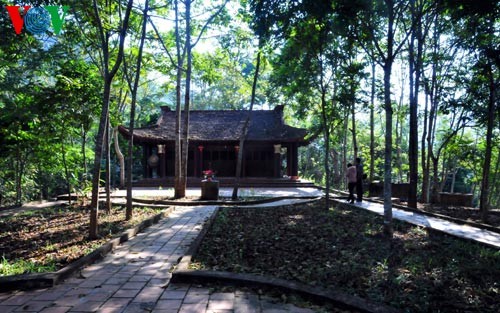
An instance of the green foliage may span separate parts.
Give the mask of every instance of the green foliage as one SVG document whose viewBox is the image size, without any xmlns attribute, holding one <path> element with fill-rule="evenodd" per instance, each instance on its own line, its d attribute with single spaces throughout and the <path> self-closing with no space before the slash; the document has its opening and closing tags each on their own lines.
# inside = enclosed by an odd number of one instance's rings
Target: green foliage
<svg viewBox="0 0 500 313">
<path fill-rule="evenodd" d="M 56 262 L 47 263 L 43 265 L 33 261 L 29 260 L 18 259 L 10 262 L 3 256 L 0 265 L 0 276 L 19 275 L 29 273 L 39 273 L 55 271 L 56 267 Z"/>
<path fill-rule="evenodd" d="M 251 88 L 253 76 L 251 74 L 253 71 L 252 56 L 238 51 L 231 51 L 232 47 L 218 48 L 213 51 L 200 54 L 195 53 L 193 66 L 195 70 L 194 81 L 195 87 L 200 92 L 196 94 L 193 101 L 193 107 L 196 109 L 241 109 L 246 107 L 250 102 Z M 257 95 L 257 104 L 263 104 L 265 98 L 261 88 Z"/>
<path fill-rule="evenodd" d="M 2 47 L 2 52 L 14 47 L 18 49 L 18 53 L 10 55 L 10 68 L 0 79 L 0 101 L 3 105 L 0 117 L 0 140 L 2 161 L 13 166 L 0 166 L 0 183 L 4 192 L 0 200 L 0 205 L 18 204 L 39 197 L 47 197 L 63 190 L 68 180 L 72 180 L 71 185 L 75 185 L 82 179 L 83 173 L 82 145 L 84 140 L 88 140 L 100 95 L 98 89 L 100 85 L 99 75 L 94 66 L 85 61 L 72 37 L 61 36 L 60 40 L 41 46 L 42 42 L 31 36 L 16 41 L 9 47 Z M 68 169 L 72 174 L 66 177 L 62 159 L 66 158 Z M 86 151 L 88 157 L 92 151 Z"/>
</svg>

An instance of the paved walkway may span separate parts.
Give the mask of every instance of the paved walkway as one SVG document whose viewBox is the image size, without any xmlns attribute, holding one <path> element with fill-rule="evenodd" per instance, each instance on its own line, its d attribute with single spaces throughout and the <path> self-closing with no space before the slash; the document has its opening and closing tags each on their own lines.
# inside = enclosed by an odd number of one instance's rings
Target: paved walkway
<svg viewBox="0 0 500 313">
<path fill-rule="evenodd" d="M 467 225 L 459 224 L 445 220 L 417 213 L 401 210 L 402 209 L 392 208 L 393 218 L 405 221 L 415 225 L 423 226 L 429 228 L 435 229 L 449 234 L 487 244 L 500 249 L 500 234 L 490 231 Z M 383 204 L 363 201 L 362 203 L 355 203 L 354 205 L 382 215 L 384 211 Z"/>
<path fill-rule="evenodd" d="M 76 312 L 121 313 L 149 312 L 158 313 L 188 312 L 199 313 L 235 313 L 252 312 L 260 313 L 283 312 L 310 313 L 314 311 L 281 303 L 277 300 L 247 292 L 237 291 L 211 294 L 209 289 L 183 284 L 169 284 L 172 268 L 184 254 L 201 229 L 204 221 L 215 211 L 215 206 L 200 206 L 196 207 L 178 207 L 169 216 L 120 246 L 111 254 L 107 255 L 103 260 L 82 270 L 80 275 L 71 278 L 61 284 L 49 289 L 8 293 L 0 293 L 0 313 L 19 312 L 34 312 L 53 313 Z"/>
<path fill-rule="evenodd" d="M 322 191 L 316 188 L 306 187 L 282 188 L 239 188 L 239 197 L 281 197 L 285 196 L 294 197 L 319 197 L 323 195 Z M 159 189 L 155 188 L 134 188 L 132 192 L 132 197 L 174 197 L 174 189 L 172 188 Z M 201 197 L 201 188 L 186 188 L 186 196 L 191 197 Z M 219 196 L 224 197 L 231 197 L 232 195 L 233 188 L 222 187 L 219 191 Z M 126 197 L 126 190 L 118 190 L 113 192 L 113 196 L 122 197 Z"/>
</svg>

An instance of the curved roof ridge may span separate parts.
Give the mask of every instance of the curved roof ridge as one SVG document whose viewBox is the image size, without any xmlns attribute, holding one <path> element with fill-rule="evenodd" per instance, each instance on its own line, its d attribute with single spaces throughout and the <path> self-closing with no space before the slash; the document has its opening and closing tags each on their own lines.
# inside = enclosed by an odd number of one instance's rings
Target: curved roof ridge
<svg viewBox="0 0 500 313">
<path fill-rule="evenodd" d="M 189 131 L 189 140 L 202 142 L 221 141 L 239 141 L 243 131 L 244 122 L 249 113 L 252 113 L 246 140 L 252 141 L 285 142 L 296 142 L 302 144 L 307 144 L 304 138 L 307 134 L 307 130 L 288 125 L 283 122 L 283 106 L 281 105 L 272 110 L 194 110 L 189 112 L 190 116 Z M 134 141 L 139 142 L 163 143 L 175 141 L 175 128 L 176 112 L 171 110 L 169 107 L 163 106 L 162 112 L 155 125 L 134 129 Z M 119 130 L 125 137 L 129 136 L 129 132 L 127 128 L 123 127 Z M 182 117 L 185 112 L 181 112 Z"/>
</svg>

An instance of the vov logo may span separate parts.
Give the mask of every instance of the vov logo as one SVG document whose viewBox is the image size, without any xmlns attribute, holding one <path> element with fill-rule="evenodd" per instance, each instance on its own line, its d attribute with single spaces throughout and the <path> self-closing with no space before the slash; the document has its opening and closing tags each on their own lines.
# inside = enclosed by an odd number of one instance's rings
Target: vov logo
<svg viewBox="0 0 500 313">
<path fill-rule="evenodd" d="M 28 31 L 35 35 L 43 34 L 48 30 L 51 25 L 55 34 L 59 34 L 62 28 L 63 22 L 69 7 L 70 6 L 53 6 L 33 7 L 29 5 L 23 6 L 6 6 L 6 10 L 7 10 L 11 19 L 16 35 L 20 35 L 24 24 Z"/>
</svg>

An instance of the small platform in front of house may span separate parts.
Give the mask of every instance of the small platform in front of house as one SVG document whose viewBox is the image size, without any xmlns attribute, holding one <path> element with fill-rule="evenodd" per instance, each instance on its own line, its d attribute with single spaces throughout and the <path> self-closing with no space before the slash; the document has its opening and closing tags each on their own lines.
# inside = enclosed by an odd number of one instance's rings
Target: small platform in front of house
<svg viewBox="0 0 500 313">
<path fill-rule="evenodd" d="M 309 188 L 313 188 L 317 187 L 312 182 L 301 179 L 279 178 L 246 177 L 240 179 L 239 186 L 243 188 L 294 188 L 298 187 Z M 133 183 L 133 188 L 140 187 L 167 188 L 174 187 L 174 177 L 165 177 L 163 178 L 150 178 L 139 180 Z M 235 183 L 235 177 L 216 177 L 215 179 L 219 181 L 220 187 L 233 187 Z M 194 177 L 188 177 L 187 182 L 187 187 L 201 187 L 202 178 Z"/>
</svg>

